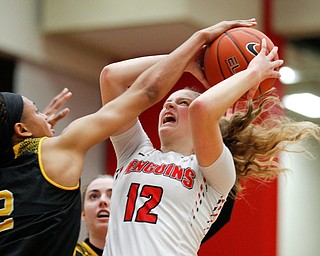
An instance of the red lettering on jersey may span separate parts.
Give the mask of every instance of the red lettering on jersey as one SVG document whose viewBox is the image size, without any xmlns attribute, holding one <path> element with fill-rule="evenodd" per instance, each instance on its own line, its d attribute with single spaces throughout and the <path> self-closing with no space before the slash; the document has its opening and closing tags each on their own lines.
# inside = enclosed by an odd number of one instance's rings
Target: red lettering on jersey
<svg viewBox="0 0 320 256">
<path fill-rule="evenodd" d="M 180 181 L 184 187 L 188 189 L 192 189 L 196 175 L 194 171 L 190 168 L 185 169 L 180 166 L 173 164 L 166 164 L 158 165 L 152 162 L 145 161 L 134 159 L 128 165 L 125 171 L 125 175 L 132 172 L 136 172 L 153 173 L 156 175 L 162 175 L 166 177 Z M 202 186 L 201 191 L 203 188 Z"/>
<path fill-rule="evenodd" d="M 155 168 L 154 173 L 157 174 L 163 174 L 163 173 L 165 170 L 167 166 L 168 165 L 165 164 L 161 165 Z"/>
<path fill-rule="evenodd" d="M 141 172 L 143 168 L 147 163 L 148 165 L 148 161 L 146 162 L 145 162 L 141 160 L 139 162 L 138 160 L 136 165 L 132 170 L 132 171 L 137 172 Z"/>
<path fill-rule="evenodd" d="M 143 172 L 148 173 L 152 173 L 156 167 L 157 167 L 159 166 L 151 162 L 150 162 L 144 167 Z"/>
<path fill-rule="evenodd" d="M 174 164 L 169 164 L 166 169 L 163 175 L 165 176 L 169 176 L 172 170 L 175 166 Z"/>
<path fill-rule="evenodd" d="M 185 171 L 185 173 L 184 177 L 182 181 L 182 183 L 186 188 L 191 189 L 193 186 L 194 180 L 196 176 L 195 172 L 191 168 L 187 168 Z"/>
<path fill-rule="evenodd" d="M 177 180 L 181 181 L 184 173 L 184 169 L 179 166 L 175 166 L 174 170 L 172 172 L 170 177 Z"/>
<path fill-rule="evenodd" d="M 139 160 L 134 160 L 130 162 L 125 171 L 125 173 L 130 173 L 135 167 L 138 161 Z"/>
</svg>

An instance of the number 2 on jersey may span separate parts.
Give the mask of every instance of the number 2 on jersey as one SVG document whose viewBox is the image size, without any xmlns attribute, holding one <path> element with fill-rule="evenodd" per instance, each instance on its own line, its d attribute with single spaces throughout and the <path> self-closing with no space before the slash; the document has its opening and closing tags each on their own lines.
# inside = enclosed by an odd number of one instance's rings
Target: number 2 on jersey
<svg viewBox="0 0 320 256">
<path fill-rule="evenodd" d="M 157 214 L 151 212 L 154 208 L 158 206 L 161 200 L 163 192 L 163 188 L 155 186 L 145 185 L 139 190 L 141 184 L 132 183 L 129 189 L 127 196 L 126 213 L 125 211 L 124 221 L 132 221 L 135 210 L 136 214 L 135 222 L 145 222 L 154 224 L 157 222 L 158 216 Z M 136 210 L 136 201 L 137 201 L 138 196 L 140 197 L 149 198 L 143 205 Z"/>
<path fill-rule="evenodd" d="M 0 193 L 0 202 L 2 201 L 4 202 L 3 207 L 1 203 L 0 210 L 0 216 L 8 216 L 12 213 L 14 205 L 13 204 L 13 195 L 10 191 L 6 190 L 1 190 Z M 8 218 L 1 222 L 0 223 L 0 232 L 11 229 L 13 228 L 14 221 L 13 223 L 13 218 Z"/>
</svg>

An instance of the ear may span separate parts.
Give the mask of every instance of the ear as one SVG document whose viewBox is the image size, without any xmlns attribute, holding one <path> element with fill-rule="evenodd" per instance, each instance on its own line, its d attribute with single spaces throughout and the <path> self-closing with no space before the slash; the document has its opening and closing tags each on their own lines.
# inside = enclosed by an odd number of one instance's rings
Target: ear
<svg viewBox="0 0 320 256">
<path fill-rule="evenodd" d="M 23 123 L 16 123 L 14 126 L 14 130 L 16 135 L 20 137 L 30 137 L 32 136 L 32 132 L 29 132 L 27 128 Z"/>
<path fill-rule="evenodd" d="M 84 222 L 86 218 L 85 219 L 85 214 L 83 210 L 81 216 L 81 217 Z"/>
</svg>

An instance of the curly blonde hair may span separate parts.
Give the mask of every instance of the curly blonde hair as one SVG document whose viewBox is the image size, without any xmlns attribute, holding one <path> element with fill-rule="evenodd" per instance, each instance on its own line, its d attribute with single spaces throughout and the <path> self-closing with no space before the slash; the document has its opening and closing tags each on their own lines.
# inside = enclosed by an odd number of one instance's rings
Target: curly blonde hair
<svg viewBox="0 0 320 256">
<path fill-rule="evenodd" d="M 236 182 L 233 189 L 233 195 L 239 197 L 245 186 L 245 182 L 249 180 L 255 180 L 263 182 L 269 181 L 275 179 L 280 173 L 289 169 L 282 167 L 279 163 L 279 154 L 283 152 L 295 152 L 300 153 L 308 151 L 302 147 L 297 151 L 290 150 L 288 146 L 297 142 L 310 138 L 314 138 L 320 142 L 320 129 L 318 125 L 311 122 L 296 122 L 283 115 L 283 107 L 278 97 L 273 95 L 269 91 L 262 95 L 256 101 L 248 101 L 246 109 L 236 112 L 229 118 L 225 117 L 221 118 L 220 125 L 224 143 L 232 153 L 236 169 Z"/>
</svg>

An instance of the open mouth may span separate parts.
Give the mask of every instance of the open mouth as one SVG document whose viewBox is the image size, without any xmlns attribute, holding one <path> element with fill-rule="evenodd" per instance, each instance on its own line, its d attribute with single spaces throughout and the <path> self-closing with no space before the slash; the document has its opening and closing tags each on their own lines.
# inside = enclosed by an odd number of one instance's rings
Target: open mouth
<svg viewBox="0 0 320 256">
<path fill-rule="evenodd" d="M 163 119 L 163 124 L 169 123 L 173 123 L 177 121 L 176 120 L 175 117 L 171 114 L 166 114 Z"/>
<path fill-rule="evenodd" d="M 100 218 L 109 218 L 110 214 L 109 211 L 103 210 L 102 210 L 98 213 L 97 217 Z"/>
</svg>

